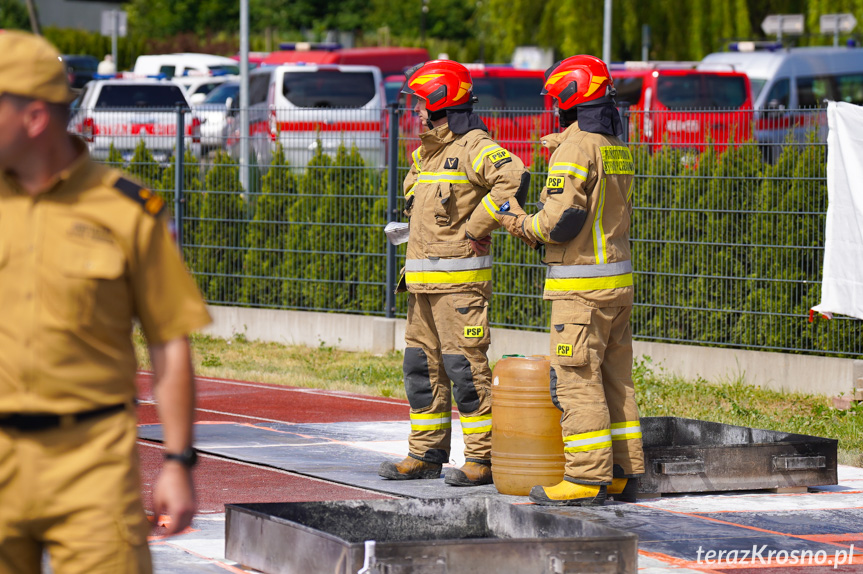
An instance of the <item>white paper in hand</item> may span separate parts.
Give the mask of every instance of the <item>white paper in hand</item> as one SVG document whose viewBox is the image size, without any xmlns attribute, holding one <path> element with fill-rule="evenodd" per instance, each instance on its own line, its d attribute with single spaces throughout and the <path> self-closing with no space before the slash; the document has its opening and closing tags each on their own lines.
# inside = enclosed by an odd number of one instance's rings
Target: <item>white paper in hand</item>
<svg viewBox="0 0 863 574">
<path fill-rule="evenodd" d="M 385 226 L 384 231 L 389 242 L 394 245 L 398 245 L 407 242 L 409 238 L 409 226 L 407 223 L 395 222 L 390 222 Z"/>
</svg>

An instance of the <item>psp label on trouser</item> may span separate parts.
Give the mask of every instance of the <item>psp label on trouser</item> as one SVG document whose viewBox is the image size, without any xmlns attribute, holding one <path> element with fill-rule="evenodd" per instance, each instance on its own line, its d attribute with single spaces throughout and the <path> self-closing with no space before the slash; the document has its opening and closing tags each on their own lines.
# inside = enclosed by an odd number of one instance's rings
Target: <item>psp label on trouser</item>
<svg viewBox="0 0 863 574">
<path fill-rule="evenodd" d="M 558 344 L 556 351 L 557 356 L 563 356 L 572 357 L 573 353 L 573 346 L 569 344 Z"/>
<path fill-rule="evenodd" d="M 484 330 L 482 326 L 465 326 L 464 329 L 464 337 L 469 338 L 482 338 L 484 334 Z"/>
</svg>

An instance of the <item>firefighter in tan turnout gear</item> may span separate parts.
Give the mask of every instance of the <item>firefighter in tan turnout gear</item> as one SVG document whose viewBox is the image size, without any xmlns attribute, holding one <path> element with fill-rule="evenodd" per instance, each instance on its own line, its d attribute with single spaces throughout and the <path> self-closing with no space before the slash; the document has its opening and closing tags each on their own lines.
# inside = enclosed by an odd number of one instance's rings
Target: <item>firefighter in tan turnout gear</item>
<svg viewBox="0 0 863 574">
<path fill-rule="evenodd" d="M 563 414 L 561 421 L 566 461 L 564 481 L 554 486 L 532 488 L 529 500 L 543 505 L 599 505 L 608 497 L 634 502 L 638 475 L 644 472 L 641 430 L 631 374 L 632 349 L 629 319 L 633 302 L 633 284 L 629 239 L 634 166 L 628 149 L 615 134 L 623 133 L 613 100 L 613 83 L 605 63 L 595 57 L 583 55 L 562 60 L 547 70 L 544 92 L 554 97 L 564 132 L 544 137 L 543 143 L 551 152 L 548 177 L 541 195 L 538 213 L 528 216 L 518 206 L 499 214 L 506 229 L 530 245 L 545 244 L 544 261 L 548 266 L 543 298 L 551 301 L 551 397 Z"/>
<path fill-rule="evenodd" d="M 524 202 L 530 178 L 521 160 L 493 141 L 482 121 L 471 112 L 474 99 L 470 74 L 463 65 L 445 59 L 423 63 L 406 72 L 405 92 L 415 99 L 414 109 L 428 130 L 420 135 L 421 146 L 413 152 L 410 172 L 403 183 L 410 228 L 405 273 L 409 302 L 405 337 L 404 378 L 410 409 L 409 456 L 397 463 L 384 462 L 378 474 L 389 479 L 439 479 L 443 463 L 449 461 L 453 397 L 457 405 L 465 444 L 465 466 L 447 470 L 445 483 L 457 486 L 471 486 L 491 483 L 491 373 L 486 353 L 489 346 L 488 301 L 491 294 L 492 258 L 489 251 L 492 231 L 500 226 L 498 211 L 508 209 L 508 203 Z"/>
</svg>

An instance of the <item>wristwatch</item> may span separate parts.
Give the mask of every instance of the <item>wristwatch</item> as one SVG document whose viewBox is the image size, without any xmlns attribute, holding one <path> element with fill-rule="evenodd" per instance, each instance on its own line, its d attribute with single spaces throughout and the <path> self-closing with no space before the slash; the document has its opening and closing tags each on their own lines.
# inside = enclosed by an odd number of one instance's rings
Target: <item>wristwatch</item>
<svg viewBox="0 0 863 574">
<path fill-rule="evenodd" d="M 179 453 L 172 453 L 166 452 L 164 455 L 164 461 L 174 461 L 178 462 L 187 468 L 192 468 L 197 464 L 198 458 L 197 452 L 193 447 L 189 446 Z"/>
</svg>

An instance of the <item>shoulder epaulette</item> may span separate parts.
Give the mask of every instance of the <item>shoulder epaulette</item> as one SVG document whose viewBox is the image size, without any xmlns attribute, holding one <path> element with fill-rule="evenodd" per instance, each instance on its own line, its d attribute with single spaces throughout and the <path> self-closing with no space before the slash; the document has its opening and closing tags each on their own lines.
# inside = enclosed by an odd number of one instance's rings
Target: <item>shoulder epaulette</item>
<svg viewBox="0 0 863 574">
<path fill-rule="evenodd" d="M 147 213 L 154 216 L 161 214 L 165 207 L 165 203 L 163 199 L 150 190 L 124 177 L 119 177 L 113 185 L 114 188 L 118 190 L 124 195 L 140 204 Z"/>
</svg>

